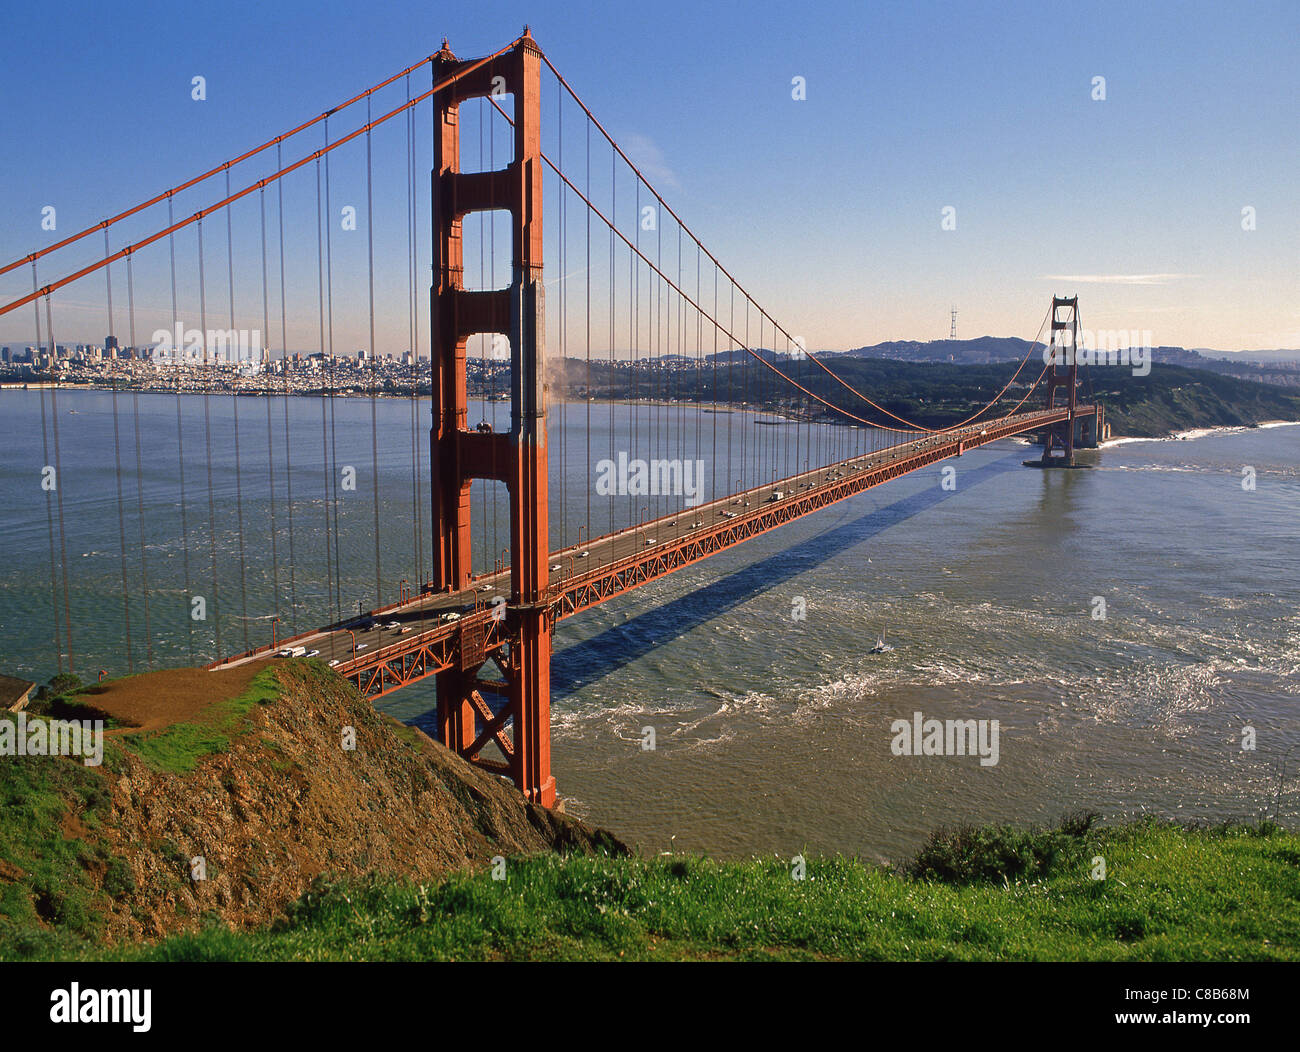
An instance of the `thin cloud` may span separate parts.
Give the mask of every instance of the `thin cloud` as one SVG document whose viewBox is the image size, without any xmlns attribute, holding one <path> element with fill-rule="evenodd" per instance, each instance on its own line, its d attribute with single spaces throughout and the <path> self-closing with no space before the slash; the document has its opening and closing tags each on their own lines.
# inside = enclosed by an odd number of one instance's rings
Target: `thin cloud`
<svg viewBox="0 0 1300 1052">
<path fill-rule="evenodd" d="M 669 165 L 663 152 L 653 140 L 641 134 L 633 133 L 623 138 L 621 145 L 625 153 L 653 186 L 658 189 L 681 189 L 681 184 L 676 175 Z"/>
<path fill-rule="evenodd" d="M 1153 274 L 1110 274 L 1088 275 L 1046 275 L 1040 280 L 1046 280 L 1082 284 L 1152 285 L 1164 285 L 1176 281 L 1196 278 L 1200 276 L 1196 274 L 1163 273 Z"/>
</svg>

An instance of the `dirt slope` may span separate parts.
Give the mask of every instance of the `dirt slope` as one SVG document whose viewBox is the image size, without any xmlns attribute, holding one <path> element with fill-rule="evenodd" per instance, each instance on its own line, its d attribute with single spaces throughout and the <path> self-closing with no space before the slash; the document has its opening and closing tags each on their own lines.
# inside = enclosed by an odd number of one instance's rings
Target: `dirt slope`
<svg viewBox="0 0 1300 1052">
<path fill-rule="evenodd" d="M 194 926 L 213 916 L 239 926 L 267 923 L 299 896 L 316 876 L 379 873 L 430 879 L 456 869 L 489 867 L 493 857 L 558 850 L 626 852 L 616 838 L 569 818 L 525 802 L 509 784 L 478 770 L 419 732 L 379 714 L 347 684 L 315 661 L 277 663 L 278 695 L 250 707 L 229 733 L 228 748 L 203 756 L 189 774 L 167 773 L 128 750 L 104 769 L 112 804 L 102 830 L 113 855 L 125 861 L 132 879 L 118 882 L 106 916 L 109 937 L 153 937 Z M 145 712 L 151 675 L 131 679 L 129 690 L 109 690 L 89 700 L 107 712 L 147 726 L 157 726 L 157 712 Z M 210 699 L 248 686 L 246 675 L 207 695 Z M 191 880 L 191 860 L 203 858 L 207 879 Z M 202 719 L 202 712 L 184 700 L 175 700 L 174 709 Z M 346 727 L 355 728 L 355 750 L 342 747 Z"/>
<path fill-rule="evenodd" d="M 172 669 L 125 677 L 88 688 L 83 695 L 87 703 L 113 716 L 128 727 L 150 730 L 193 719 L 214 703 L 237 696 L 246 690 L 254 675 L 267 666 L 265 662 L 252 662 L 234 668 L 216 671 L 199 668 Z"/>
</svg>

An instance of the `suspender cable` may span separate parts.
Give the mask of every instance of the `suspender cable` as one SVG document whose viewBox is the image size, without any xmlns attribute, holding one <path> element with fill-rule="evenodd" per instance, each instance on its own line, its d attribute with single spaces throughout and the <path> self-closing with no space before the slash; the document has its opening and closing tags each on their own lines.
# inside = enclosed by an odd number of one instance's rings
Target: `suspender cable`
<svg viewBox="0 0 1300 1052">
<path fill-rule="evenodd" d="M 64 613 L 69 672 L 74 671 L 75 665 L 71 625 L 67 546 L 63 501 L 63 481 L 57 400 L 57 383 L 51 389 L 52 433 L 54 449 L 54 461 L 56 485 L 56 501 L 62 576 Z M 51 348 L 57 347 L 52 321 L 51 295 L 45 296 L 46 317 L 46 329 Z"/>
<path fill-rule="evenodd" d="M 709 499 L 714 499 L 718 496 L 717 479 L 718 441 L 717 437 L 718 417 L 718 330 L 716 325 L 713 330 L 712 371 L 711 393 L 712 397 L 711 477 Z M 716 317 L 718 311 L 718 271 L 715 264 L 713 278 L 713 312 Z"/>
<path fill-rule="evenodd" d="M 340 555 L 339 486 L 340 482 L 337 447 L 336 408 L 336 365 L 333 324 L 332 247 L 332 232 L 333 220 L 330 172 L 330 154 L 326 153 L 324 159 L 325 268 L 325 284 L 329 374 L 328 394 L 329 422 L 329 447 L 331 458 L 330 478 L 333 496 L 333 549 L 335 592 L 335 618 L 342 620 L 342 567 Z M 328 142 L 328 120 L 324 125 L 326 141 Z"/>
<path fill-rule="evenodd" d="M 318 302 L 320 365 L 320 397 L 323 477 L 324 488 L 322 506 L 324 518 L 324 549 L 327 580 L 326 609 L 336 608 L 330 551 L 330 467 L 327 399 L 325 385 L 328 381 L 325 377 L 326 355 L 324 273 L 324 250 L 323 245 L 321 179 L 319 160 L 316 165 L 318 248 Z"/>
<path fill-rule="evenodd" d="M 407 110 L 406 142 L 407 150 L 406 168 L 408 259 L 408 335 L 411 359 L 411 395 L 410 402 L 411 440 L 413 565 L 417 592 L 421 590 L 424 582 L 422 526 L 423 516 L 420 498 L 421 493 L 419 465 L 418 414 L 419 395 L 417 311 L 416 300 L 416 241 L 414 144 L 415 128 L 415 111 Z M 412 96 L 409 73 L 406 78 L 407 99 Z"/>
<path fill-rule="evenodd" d="M 585 212 L 586 229 L 585 236 L 585 296 L 586 318 L 585 346 L 586 354 L 586 429 L 587 479 L 592 479 L 591 415 L 592 401 L 591 340 L 591 212 L 589 208 Z M 590 123 L 585 126 L 586 136 L 586 184 L 589 197 L 591 174 L 590 151 Z M 591 504 L 592 485 L 586 485 L 586 531 L 589 541 L 592 527 Z"/>
<path fill-rule="evenodd" d="M 284 383 L 283 411 L 284 415 L 286 506 L 288 527 L 290 594 L 290 614 L 293 633 L 298 634 L 298 605 L 296 595 L 296 571 L 292 477 L 292 446 L 290 434 L 290 383 L 289 374 L 290 358 L 287 343 L 287 322 L 285 268 L 283 182 L 277 182 L 278 198 L 279 258 L 281 329 L 281 367 Z M 277 144 L 277 166 L 280 162 L 280 148 Z"/>
<path fill-rule="evenodd" d="M 184 352 L 183 348 L 175 348 L 177 455 L 182 544 L 182 560 L 184 587 L 182 616 L 186 626 L 189 661 L 193 666 L 196 662 L 193 633 L 194 621 L 191 615 L 193 595 L 191 585 L 188 536 L 188 519 L 185 476 L 182 399 Z M 175 233 L 168 235 L 170 266 L 172 331 L 176 330 L 178 323 L 177 293 L 175 251 Z M 173 203 L 168 198 L 169 226 L 172 216 Z"/>
<path fill-rule="evenodd" d="M 275 469 L 272 404 L 273 400 L 273 382 L 268 376 L 265 393 L 266 413 L 267 466 L 269 520 L 272 561 L 272 608 L 276 616 L 280 614 L 282 597 L 280 589 L 278 563 L 278 541 L 275 508 Z M 269 284 L 267 258 L 267 239 L 265 193 L 265 187 L 259 193 L 261 265 L 261 273 L 263 289 L 263 331 L 267 348 L 258 350 L 262 358 L 261 367 L 270 371 Z"/>
<path fill-rule="evenodd" d="M 756 352 L 750 344 L 747 336 L 741 347 L 744 352 L 769 371 L 829 408 L 837 415 L 858 423 L 904 434 L 941 434 L 959 425 L 952 425 L 944 429 L 928 429 L 908 430 L 883 426 L 874 423 L 826 400 L 794 380 L 779 369 L 766 357 Z M 667 275 L 636 248 L 632 241 L 596 206 L 588 199 L 584 197 L 589 209 L 593 210 L 609 229 L 611 237 L 611 263 L 613 259 L 615 238 L 619 239 L 679 295 L 687 295 Z M 543 155 L 543 158 L 569 187 L 581 196 L 581 191 Z M 1021 364 L 1021 369 L 1032 355 L 1037 339 L 1035 339 Z M 748 317 L 750 301 L 746 301 L 746 332 L 748 333 Z M 985 410 L 981 410 L 962 423 L 968 423 Z M 693 307 L 700 309 L 695 301 L 686 297 Z M 754 305 L 759 311 L 762 318 L 771 318 Z M 613 342 L 611 309 L 611 347 Z M 711 324 L 720 324 L 717 320 L 710 318 Z M 734 334 L 727 332 L 730 337 L 735 340 Z M 1014 381 L 1014 374 L 1007 386 Z M 746 390 L 746 402 L 748 402 L 748 390 Z"/>
<path fill-rule="evenodd" d="M 233 427 L 233 447 L 235 459 L 235 483 L 236 513 L 240 574 L 241 621 L 246 652 L 252 649 L 248 629 L 247 579 L 242 506 L 242 472 L 240 452 L 239 419 L 239 367 L 237 363 L 231 376 Z M 226 208 L 229 312 L 230 316 L 230 331 L 235 332 L 234 286 L 233 271 L 233 209 Z M 229 197 L 229 170 L 226 174 L 226 190 Z"/>
<path fill-rule="evenodd" d="M 206 289 L 202 221 L 197 226 L 199 283 L 200 287 L 200 326 L 203 336 L 203 360 L 204 380 L 201 393 L 203 399 L 209 519 L 210 556 L 212 596 L 206 613 L 210 615 L 214 627 L 215 647 L 214 659 L 219 659 L 222 654 L 217 562 L 216 519 L 212 461 L 210 398 L 212 383 L 206 325 Z"/>
<path fill-rule="evenodd" d="M 609 345 L 611 363 L 611 376 L 616 376 L 615 361 L 615 283 L 614 279 L 615 267 L 615 227 L 611 224 L 607 224 L 610 228 L 609 257 Z M 611 155 L 611 215 L 616 216 L 616 159 Z M 611 488 L 610 501 L 610 532 L 614 533 L 615 513 L 615 503 L 614 488 Z M 614 400 L 610 399 L 610 429 L 611 443 L 615 434 L 614 415 Z M 635 414 L 636 406 L 631 404 L 630 411 Z M 613 556 L 612 550 L 609 554 L 612 562 Z M 630 354 L 635 352 L 629 348 Z"/>
<path fill-rule="evenodd" d="M 142 441 L 141 437 L 139 403 L 139 390 L 133 385 L 132 394 L 132 407 L 134 431 L 137 501 L 137 522 L 139 534 L 139 551 L 142 589 L 141 601 L 143 609 L 147 668 L 153 668 L 153 653 L 149 598 L 149 584 L 144 526 L 143 477 Z M 133 256 L 127 256 L 128 319 L 129 335 L 132 348 L 136 347 L 134 306 Z"/>
<path fill-rule="evenodd" d="M 47 528 L 49 555 L 52 619 L 57 672 L 61 674 L 63 670 L 63 651 L 61 635 L 55 548 L 54 513 L 54 500 L 60 480 L 56 469 L 53 488 L 46 484 L 42 486 L 46 498 Z M 50 465 L 48 428 L 46 418 L 46 386 L 40 385 L 40 398 L 42 429 L 43 475 L 47 472 Z M 33 301 L 36 339 L 35 344 L 37 348 L 42 346 L 39 302 Z M 33 287 L 38 287 L 37 263 L 32 261 Z"/>
<path fill-rule="evenodd" d="M 367 131 L 366 137 L 367 223 L 369 337 L 371 387 L 372 461 L 372 478 L 371 483 L 373 494 L 376 607 L 383 605 L 379 508 L 379 484 L 377 406 L 377 391 L 374 290 L 374 240 L 373 177 L 371 132 Z M 367 99 L 367 123 L 370 118 L 370 103 Z"/>
<path fill-rule="evenodd" d="M 128 580 L 125 521 L 117 392 L 119 379 L 117 361 L 121 360 L 122 350 L 115 347 L 116 357 L 112 366 L 112 391 L 111 398 L 113 425 L 117 506 L 117 515 L 119 522 L 120 561 L 122 588 L 124 626 L 128 672 L 134 671 L 130 614 L 130 597 Z M 113 318 L 111 267 L 105 267 L 107 303 L 108 339 L 116 345 Z M 104 233 L 105 256 L 110 255 L 109 236 L 106 229 Z M 51 343 L 51 358 L 56 357 L 56 345 Z"/>
<path fill-rule="evenodd" d="M 428 56 L 339 105 L 256 147 L 121 213 L 20 259 L 0 267 L 0 276 L 27 262 L 33 262 L 79 240 L 100 229 L 106 229 L 114 224 L 156 204 L 204 181 L 211 177 L 261 153 L 274 144 L 277 148 L 277 159 L 283 142 L 364 98 L 368 100 L 372 94 L 432 60 L 435 56 Z M 415 101 L 419 101 L 468 74 L 514 47 L 519 38 L 490 56 L 473 61 L 436 85 Z"/>
<path fill-rule="evenodd" d="M 566 508 L 567 484 L 567 354 L 568 308 L 566 263 L 567 255 L 567 196 L 560 187 L 559 199 L 561 228 L 559 242 L 560 304 L 560 377 L 557 385 L 560 404 L 560 487 L 560 513 L 559 548 L 568 545 Z M 563 106 L 557 106 L 557 162 L 563 167 Z M 557 87 L 557 101 L 561 98 Z"/>
</svg>

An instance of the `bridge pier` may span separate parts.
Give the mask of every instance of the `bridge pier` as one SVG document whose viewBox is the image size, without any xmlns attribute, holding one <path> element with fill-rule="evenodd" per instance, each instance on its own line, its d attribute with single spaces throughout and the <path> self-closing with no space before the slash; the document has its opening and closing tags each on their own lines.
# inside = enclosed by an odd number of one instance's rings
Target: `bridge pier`
<svg viewBox="0 0 1300 1052">
<path fill-rule="evenodd" d="M 555 805 L 556 789 L 550 770 L 549 669 L 552 643 L 549 605 L 546 392 L 543 382 L 544 332 L 542 169 L 540 130 L 541 53 L 527 31 L 512 49 L 477 67 L 456 59 L 446 44 L 434 59 L 434 80 L 456 77 L 434 96 L 433 244 L 435 285 L 431 294 L 434 419 L 431 434 L 431 486 L 434 530 L 433 583 L 436 590 L 454 593 L 472 586 L 470 486 L 475 479 L 504 482 L 510 501 L 511 594 L 505 610 L 507 640 L 490 655 L 462 629 L 458 667 L 437 675 L 438 724 L 443 743 L 480 767 L 509 775 L 528 799 L 547 807 Z M 512 370 L 511 430 L 508 436 L 469 430 L 465 367 L 467 339 L 478 334 L 502 334 L 509 338 Z M 460 172 L 459 104 L 467 99 L 504 94 L 513 97 L 514 159 L 503 171 L 479 173 Z M 466 215 L 488 209 L 511 213 L 513 272 L 509 289 L 469 292 L 463 288 L 462 222 Z M 481 758 L 481 750 L 493 741 L 503 754 L 504 764 Z M 487 680 L 480 673 L 489 659 L 498 665 L 502 678 Z M 495 708 L 483 695 L 497 695 Z"/>
<path fill-rule="evenodd" d="M 1104 438 L 1105 427 L 1103 406 L 1096 404 L 1094 414 L 1078 416 L 1078 430 L 1076 436 L 1076 448 L 1093 449 L 1099 448 Z"/>
</svg>

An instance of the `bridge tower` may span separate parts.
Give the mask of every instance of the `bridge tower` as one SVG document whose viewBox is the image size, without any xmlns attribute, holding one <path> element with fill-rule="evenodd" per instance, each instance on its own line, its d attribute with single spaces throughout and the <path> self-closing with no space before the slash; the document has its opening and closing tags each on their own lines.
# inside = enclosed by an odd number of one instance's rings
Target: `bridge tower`
<svg viewBox="0 0 1300 1052">
<path fill-rule="evenodd" d="M 1046 409 L 1058 408 L 1056 397 L 1058 388 L 1064 388 L 1069 415 L 1067 420 L 1050 426 L 1045 434 L 1041 462 L 1043 467 L 1074 467 L 1078 370 L 1076 351 L 1078 346 L 1078 297 L 1066 298 L 1053 296 L 1049 349 L 1050 355 L 1046 380 Z M 1053 452 L 1058 446 L 1062 452 L 1059 456 Z"/>
<path fill-rule="evenodd" d="M 551 623 L 548 608 L 548 534 L 546 393 L 543 381 L 544 335 L 542 168 L 540 130 L 541 53 L 527 30 L 511 49 L 479 66 L 457 60 L 445 42 L 433 61 L 434 82 L 456 78 L 434 95 L 432 354 L 433 422 L 431 433 L 431 490 L 433 505 L 433 588 L 450 594 L 465 590 L 471 582 L 471 484 L 474 479 L 502 481 L 509 491 L 511 582 L 501 642 L 492 645 L 462 629 L 456 666 L 437 675 L 438 728 L 442 742 L 479 766 L 510 776 L 528 799 L 550 807 L 557 793 L 550 769 L 550 691 Z M 467 427 L 466 354 L 468 338 L 477 334 L 501 334 L 509 339 L 511 359 L 511 431 L 507 434 L 474 432 Z M 512 162 L 497 172 L 465 173 L 460 171 L 459 106 L 464 100 L 487 96 L 513 103 L 514 145 Z M 464 288 L 462 226 L 465 215 L 487 209 L 511 213 L 513 280 L 505 290 L 469 291 Z M 504 765 L 479 757 L 483 748 L 494 740 L 507 759 Z M 483 694 L 497 695 L 497 705 L 488 705 Z"/>
</svg>

